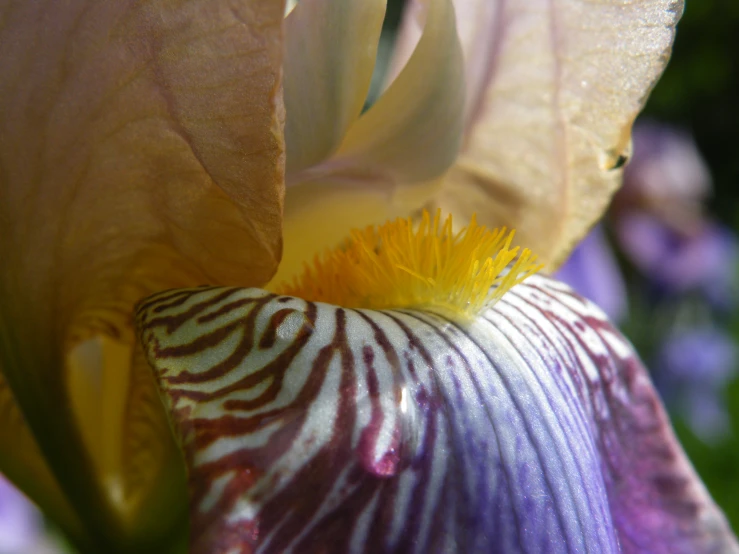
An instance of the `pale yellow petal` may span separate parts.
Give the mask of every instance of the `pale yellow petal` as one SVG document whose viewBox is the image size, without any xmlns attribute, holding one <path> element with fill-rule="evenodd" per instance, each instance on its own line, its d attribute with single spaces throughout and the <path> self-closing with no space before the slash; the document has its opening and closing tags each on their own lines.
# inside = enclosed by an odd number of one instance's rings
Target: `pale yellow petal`
<svg viewBox="0 0 739 554">
<path fill-rule="evenodd" d="M 131 310 L 137 300 L 159 289 L 205 283 L 262 284 L 272 276 L 280 256 L 283 186 L 282 106 L 280 88 L 283 2 L 197 0 L 148 2 L 71 0 L 67 2 L 6 0 L 0 2 L 0 221 L 0 365 L 22 413 L 63 492 L 100 552 L 167 541 L 184 509 L 182 463 L 170 437 L 151 382 L 141 378 L 135 355 Z"/>
<path fill-rule="evenodd" d="M 375 63 L 379 39 L 386 7 L 386 0 L 301 0 L 286 18 L 286 49 L 284 65 L 284 98 L 287 117 L 285 128 L 288 179 L 291 174 L 323 161 L 331 155 L 339 145 L 349 127 L 360 114 L 366 99 Z"/>
<path fill-rule="evenodd" d="M 497 45 L 504 35 L 500 32 L 505 20 L 500 16 L 504 14 L 504 3 L 496 0 L 483 1 L 479 0 L 453 0 L 456 16 L 457 30 L 464 57 L 464 73 L 466 85 L 465 124 L 469 125 L 474 106 L 478 106 L 492 72 L 495 68 L 495 57 L 497 53 Z M 388 82 L 392 82 L 408 61 L 421 35 L 425 0 L 408 0 L 404 10 L 388 73 Z"/>
<path fill-rule="evenodd" d="M 374 177 L 365 183 L 357 175 L 335 175 L 316 182 L 309 182 L 290 188 L 285 200 L 284 244 L 283 259 L 271 285 L 277 285 L 293 279 L 314 256 L 324 250 L 335 246 L 346 237 L 351 229 L 359 229 L 397 217 L 406 216 L 427 201 L 439 189 L 439 183 L 435 181 L 413 185 L 396 186 L 391 182 Z"/>
<path fill-rule="evenodd" d="M 422 38 L 402 72 L 380 99 L 351 127 L 339 150 L 330 160 L 290 177 L 292 183 L 285 204 L 283 259 L 273 283 L 289 280 L 316 254 L 337 244 L 354 228 L 381 223 L 390 218 L 407 215 L 418 209 L 438 191 L 438 179 L 456 158 L 461 140 L 464 87 L 461 51 L 456 33 L 453 9 L 450 0 L 430 0 Z"/>
<path fill-rule="evenodd" d="M 462 53 L 456 31 L 454 11 L 451 0 L 428 0 L 423 33 L 413 53 L 402 71 L 376 103 L 350 129 L 335 158 L 334 167 L 348 168 L 360 174 L 367 173 L 386 176 L 398 183 L 413 183 L 431 180 L 439 176 L 452 164 L 458 153 L 461 140 L 465 90 Z"/>
<path fill-rule="evenodd" d="M 469 127 L 462 155 L 446 182 L 437 203 L 463 218 L 477 210 L 482 222 L 492 226 L 507 225 L 518 229 L 517 240 L 535 250 L 553 269 L 603 212 L 621 179 L 620 168 L 629 154 L 631 125 L 667 61 L 683 2 L 676 0 L 641 0 L 625 3 L 619 0 L 600 0 L 584 4 L 570 0 L 518 2 L 484 0 L 455 0 L 465 47 L 468 79 L 472 87 L 468 96 Z"/>
</svg>

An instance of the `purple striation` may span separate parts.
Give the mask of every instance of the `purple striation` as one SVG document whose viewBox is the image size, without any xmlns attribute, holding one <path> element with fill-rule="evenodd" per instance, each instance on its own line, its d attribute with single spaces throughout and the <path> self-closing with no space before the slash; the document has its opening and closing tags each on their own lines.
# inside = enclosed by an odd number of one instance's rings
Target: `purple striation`
<svg viewBox="0 0 739 554">
<path fill-rule="evenodd" d="M 350 310 L 271 294 L 257 289 L 212 288 L 172 291 L 152 297 L 138 309 L 141 337 L 190 467 L 192 552 L 205 554 L 306 552 L 315 553 L 641 553 L 668 554 L 729 553 L 739 551 L 725 520 L 707 494 L 676 441 L 649 377 L 627 341 L 610 325 L 602 311 L 559 282 L 535 276 L 515 288 L 473 322 L 461 324 L 427 312 Z"/>
</svg>

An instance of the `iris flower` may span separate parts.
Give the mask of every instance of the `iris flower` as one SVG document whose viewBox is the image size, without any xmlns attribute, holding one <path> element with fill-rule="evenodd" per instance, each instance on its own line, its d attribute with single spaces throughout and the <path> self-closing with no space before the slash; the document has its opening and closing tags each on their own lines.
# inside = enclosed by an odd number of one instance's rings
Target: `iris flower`
<svg viewBox="0 0 739 554">
<path fill-rule="evenodd" d="M 397 75 L 374 106 L 362 113 L 385 7 L 384 1 L 303 0 L 285 17 L 283 3 L 252 0 L 108 1 L 3 0 L 0 15 L 0 246 L 3 268 L 0 278 L 0 466 L 84 551 L 101 552 L 289 552 L 728 552 L 737 549 L 732 534 L 680 449 L 643 366 L 599 309 L 535 270 L 532 254 L 515 246 L 507 232 L 484 229 L 507 225 L 551 269 L 594 222 L 620 179 L 631 123 L 665 64 L 681 7 L 679 2 L 456 2 L 437 0 L 411 6 L 398 46 Z M 453 221 L 419 209 L 441 207 Z"/>
</svg>

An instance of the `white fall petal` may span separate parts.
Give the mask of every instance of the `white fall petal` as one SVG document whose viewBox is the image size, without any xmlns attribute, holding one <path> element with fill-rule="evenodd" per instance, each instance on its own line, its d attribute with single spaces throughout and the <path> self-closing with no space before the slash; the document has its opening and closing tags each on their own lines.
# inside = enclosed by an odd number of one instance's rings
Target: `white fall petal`
<svg viewBox="0 0 739 554">
<path fill-rule="evenodd" d="M 192 552 L 303 552 L 319 543 L 329 553 L 494 552 L 698 553 L 739 551 L 723 517 L 711 501 L 673 436 L 665 414 L 646 373 L 627 341 L 607 321 L 601 311 L 558 282 L 535 276 L 515 288 L 473 322 L 465 326 L 427 312 L 353 310 L 271 294 L 260 289 L 208 288 L 169 291 L 152 297 L 138 308 L 141 337 L 190 469 Z"/>
</svg>

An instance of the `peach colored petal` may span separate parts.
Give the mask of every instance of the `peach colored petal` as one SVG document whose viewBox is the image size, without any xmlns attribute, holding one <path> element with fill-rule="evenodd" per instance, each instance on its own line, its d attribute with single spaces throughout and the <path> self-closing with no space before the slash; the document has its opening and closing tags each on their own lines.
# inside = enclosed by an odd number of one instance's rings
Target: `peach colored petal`
<svg viewBox="0 0 739 554">
<path fill-rule="evenodd" d="M 356 120 L 364 106 L 373 72 L 387 0 L 302 0 L 290 13 L 286 19 L 286 42 L 284 92 L 287 117 L 285 131 L 287 174 L 294 173 L 328 158 L 340 144 L 347 130 Z"/>
<path fill-rule="evenodd" d="M 482 222 L 494 227 L 503 224 L 517 228 L 519 241 L 535 250 L 552 268 L 562 261 L 574 244 L 581 239 L 606 206 L 621 180 L 620 167 L 629 154 L 631 124 L 666 64 L 683 2 L 676 0 L 601 0 L 585 3 L 568 0 L 515 2 L 503 0 L 455 0 L 459 32 L 464 50 L 468 88 L 466 145 L 438 198 L 438 204 L 464 218 L 477 210 Z M 412 26 L 399 45 L 412 44 Z"/>
<path fill-rule="evenodd" d="M 280 257 L 283 168 L 281 77 L 283 2 L 197 0 L 136 2 L 73 0 L 66 2 L 5 0 L 0 3 L 0 258 L 0 366 L 24 417 L 61 488 L 100 551 L 110 551 L 109 546 L 168 540 L 184 509 L 182 465 L 151 382 L 140 375 L 143 361 L 132 349 L 131 309 L 138 299 L 165 288 L 206 283 L 260 284 L 270 279 Z"/>
</svg>

